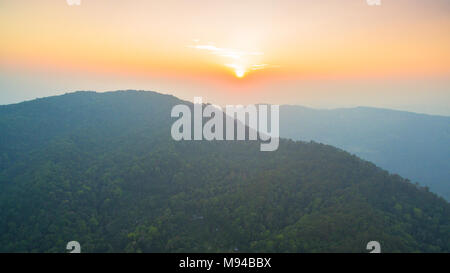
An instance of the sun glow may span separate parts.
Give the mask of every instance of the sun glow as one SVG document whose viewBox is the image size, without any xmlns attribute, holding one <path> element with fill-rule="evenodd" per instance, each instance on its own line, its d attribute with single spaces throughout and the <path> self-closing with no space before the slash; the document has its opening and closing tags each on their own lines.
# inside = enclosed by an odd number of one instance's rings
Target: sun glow
<svg viewBox="0 0 450 273">
<path fill-rule="evenodd" d="M 263 63 L 261 64 L 260 62 L 264 55 L 264 52 L 249 50 L 251 51 L 244 51 L 240 49 L 221 47 L 216 46 L 211 42 L 208 44 L 199 44 L 200 39 L 194 39 L 195 45 L 190 45 L 187 47 L 196 49 L 218 57 L 219 57 L 216 61 L 221 64 L 232 69 L 234 73 L 237 78 L 243 78 L 247 73 L 252 71 L 265 69 L 271 67 L 279 67 L 276 65 L 272 65 Z M 231 63 L 224 63 L 229 62 Z"/>
<path fill-rule="evenodd" d="M 243 78 L 245 75 L 247 71 L 246 67 L 244 65 L 234 64 L 226 64 L 226 66 L 232 68 L 234 70 L 235 76 L 239 78 Z"/>
<path fill-rule="evenodd" d="M 236 68 L 235 73 L 238 78 L 240 78 L 244 77 L 245 73 L 245 70 L 241 69 L 237 69 Z"/>
</svg>

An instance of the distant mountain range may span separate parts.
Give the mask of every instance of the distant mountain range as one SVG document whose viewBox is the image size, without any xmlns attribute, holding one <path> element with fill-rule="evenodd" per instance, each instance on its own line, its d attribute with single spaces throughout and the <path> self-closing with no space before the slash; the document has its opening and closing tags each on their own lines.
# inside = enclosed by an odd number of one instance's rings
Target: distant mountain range
<svg viewBox="0 0 450 273">
<path fill-rule="evenodd" d="M 362 107 L 345 109 L 325 110 L 319 110 L 298 106 L 285 106 L 280 106 L 280 136 L 296 140 L 315 141 L 339 147 L 366 160 L 370 161 L 387 170 L 429 187 L 433 191 L 450 201 L 450 117 L 436 116 L 384 109 Z"/>
<path fill-rule="evenodd" d="M 271 152 L 261 152 L 259 143 L 254 141 L 173 141 L 169 131 L 175 119 L 170 117 L 171 108 L 177 104 L 191 104 L 169 95 L 139 91 L 119 91 L 106 93 L 78 92 L 0 107 L 0 252 L 65 252 L 68 241 L 79 241 L 83 252 L 367 252 L 366 246 L 369 241 L 380 241 L 382 252 L 450 252 L 450 204 L 432 192 L 342 150 L 325 144 L 281 139 L 278 150 Z M 302 108 L 282 107 L 282 131 L 284 135 L 314 126 L 295 118 L 287 112 L 297 115 Z M 365 136 L 356 131 L 370 143 L 377 140 L 367 131 Z M 336 123 L 323 121 L 325 130 Z M 289 117 L 293 119 L 290 127 L 285 127 Z M 378 125 L 373 122 L 366 127 L 375 129 Z M 351 111 L 373 111 L 369 109 L 357 109 Z"/>
</svg>

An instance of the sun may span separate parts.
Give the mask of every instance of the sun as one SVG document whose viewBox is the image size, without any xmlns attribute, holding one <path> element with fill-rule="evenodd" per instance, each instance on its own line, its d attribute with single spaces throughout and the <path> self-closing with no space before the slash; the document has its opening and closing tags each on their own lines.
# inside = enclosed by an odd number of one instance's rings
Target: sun
<svg viewBox="0 0 450 273">
<path fill-rule="evenodd" d="M 243 78 L 245 74 L 245 70 L 243 69 L 237 69 L 236 68 L 235 73 L 238 78 Z"/>
<path fill-rule="evenodd" d="M 241 64 L 227 64 L 225 65 L 233 69 L 231 70 L 234 71 L 236 77 L 239 78 L 243 78 L 247 72 L 248 71 L 246 67 L 247 66 L 245 66 Z"/>
</svg>

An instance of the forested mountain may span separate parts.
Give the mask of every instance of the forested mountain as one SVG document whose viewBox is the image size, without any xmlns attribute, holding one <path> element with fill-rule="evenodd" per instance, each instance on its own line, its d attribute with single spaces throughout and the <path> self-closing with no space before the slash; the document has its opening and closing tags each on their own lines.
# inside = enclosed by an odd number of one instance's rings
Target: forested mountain
<svg viewBox="0 0 450 273">
<path fill-rule="evenodd" d="M 418 182 L 423 186 L 427 186 L 432 190 L 450 201 L 450 117 L 436 116 L 384 109 L 362 107 L 345 109 L 325 110 L 320 110 L 297 106 L 280 106 L 280 136 L 297 140 L 308 141 L 312 140 L 338 147 L 369 161 L 389 171 Z"/>
<path fill-rule="evenodd" d="M 172 105 L 185 103 L 174 97 L 151 92 L 122 91 L 102 93 L 79 92 L 0 107 L 0 252 L 65 252 L 67 241 L 79 241 L 83 252 L 366 252 L 366 243 L 373 240 L 379 241 L 383 252 L 450 252 L 450 204 L 433 193 L 400 177 L 387 172 L 342 150 L 322 144 L 281 139 L 277 152 L 260 152 L 260 143 L 253 141 L 173 141 L 170 134 Z"/>
</svg>

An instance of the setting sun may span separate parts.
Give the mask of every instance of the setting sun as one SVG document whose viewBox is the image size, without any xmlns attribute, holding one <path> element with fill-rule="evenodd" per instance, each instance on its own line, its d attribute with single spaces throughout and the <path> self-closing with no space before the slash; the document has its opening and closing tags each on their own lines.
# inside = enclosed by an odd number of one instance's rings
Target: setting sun
<svg viewBox="0 0 450 273">
<path fill-rule="evenodd" d="M 237 69 L 236 68 L 235 73 L 238 78 L 243 78 L 245 74 L 245 71 L 242 69 Z"/>
<path fill-rule="evenodd" d="M 448 0 L 419 1 L 412 6 L 408 0 L 388 1 L 381 6 L 370 6 L 363 0 L 340 1 L 330 0 L 313 1 L 273 0 L 226 1 L 220 0 L 198 1 L 162 1 L 149 0 L 113 1 L 109 0 L 81 1 L 81 5 L 69 5 L 63 0 L 43 0 L 37 1 L 13 0 L 0 3 L 0 31 L 2 39 L 0 46 L 0 103 L 14 103 L 48 94 L 58 94 L 70 90 L 109 90 L 135 88 L 145 90 L 169 90 L 184 99 L 202 95 L 217 104 L 237 103 L 251 103 L 262 100 L 273 103 L 296 103 L 313 107 L 332 108 L 359 105 L 386 107 L 436 114 L 448 114 L 450 70 L 450 21 Z M 405 97 L 414 101 L 406 106 Z"/>
</svg>

